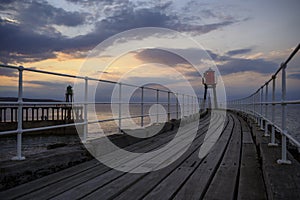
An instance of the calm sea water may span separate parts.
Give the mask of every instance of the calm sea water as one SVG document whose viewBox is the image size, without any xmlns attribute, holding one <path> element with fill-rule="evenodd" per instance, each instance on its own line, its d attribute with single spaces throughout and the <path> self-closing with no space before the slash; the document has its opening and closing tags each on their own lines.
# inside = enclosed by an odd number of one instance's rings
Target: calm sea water
<svg viewBox="0 0 300 200">
<path fill-rule="evenodd" d="M 287 127 L 288 133 L 291 135 L 300 142 L 300 105 L 287 105 L 287 119 L 286 117 Z M 282 109 L 280 105 L 276 105 L 278 106 L 275 106 L 275 123 L 280 127 L 282 127 Z M 270 106 L 268 106 L 267 118 L 270 119 L 272 118 L 272 107 Z"/>
<path fill-rule="evenodd" d="M 123 119 L 121 128 L 123 129 L 140 128 L 143 119 L 144 126 L 148 126 L 154 123 L 158 122 L 162 123 L 167 121 L 167 117 L 166 112 L 168 109 L 167 104 L 163 104 L 159 107 L 153 107 L 153 104 L 144 104 L 143 108 L 143 114 L 152 114 L 151 116 L 139 117 L 142 113 L 141 104 L 132 104 L 128 105 L 124 104 L 121 109 L 122 117 L 131 117 L 131 119 Z M 95 105 L 90 105 L 88 108 L 88 118 L 90 121 L 95 120 L 104 120 L 111 119 L 119 117 L 119 109 L 118 105 L 102 104 Z M 287 128 L 289 133 L 300 142 L 300 105 L 287 105 Z M 92 138 L 98 137 L 101 133 L 112 134 L 118 132 L 119 128 L 119 123 L 118 119 L 106 122 L 101 122 L 93 124 L 89 124 L 88 127 L 89 137 Z M 281 127 L 281 112 L 282 110 L 280 105 L 275 105 L 275 121 L 278 126 Z M 196 109 L 194 105 L 185 105 L 184 111 L 184 115 L 188 115 L 196 112 Z M 170 105 L 170 119 L 177 119 L 177 110 L 176 105 Z M 269 104 L 267 112 L 267 118 L 271 120 L 272 110 L 272 106 Z M 181 116 L 180 108 L 178 108 L 178 116 Z M 7 112 L 7 118 L 10 118 L 10 112 Z M 49 119 L 51 119 L 52 112 L 49 112 Z M 260 109 L 257 105 L 256 112 L 260 111 Z M 263 107 L 263 112 L 265 117 L 265 107 Z M 160 115 L 156 115 L 157 112 L 162 114 Z M 31 117 L 29 111 L 29 120 Z M 95 118 L 91 117 L 94 116 Z"/>
</svg>

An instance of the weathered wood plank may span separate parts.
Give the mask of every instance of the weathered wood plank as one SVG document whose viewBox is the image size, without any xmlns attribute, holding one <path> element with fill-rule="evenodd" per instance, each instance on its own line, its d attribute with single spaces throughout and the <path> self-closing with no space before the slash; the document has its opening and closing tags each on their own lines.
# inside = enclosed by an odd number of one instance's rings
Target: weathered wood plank
<svg viewBox="0 0 300 200">
<path fill-rule="evenodd" d="M 296 160 L 293 157 L 289 152 L 287 155 L 288 159 L 292 161 L 292 165 L 281 165 L 277 164 L 277 160 L 281 158 L 281 150 L 280 146 L 278 147 L 270 147 L 267 145 L 269 138 L 262 137 L 263 133 L 262 131 L 258 130 L 258 128 L 253 128 L 253 131 L 257 138 L 257 144 L 260 149 L 260 154 L 262 161 L 262 169 L 268 196 L 268 199 L 273 199 L 277 200 L 286 199 L 300 199 L 300 163 Z"/>
<path fill-rule="evenodd" d="M 11 199 L 31 193 L 38 190 L 43 190 L 40 192 L 44 192 L 46 186 L 48 188 L 54 187 L 55 189 L 50 193 L 54 192 L 57 187 L 55 186 L 49 186 L 58 183 L 64 182 L 68 182 L 72 179 L 73 187 L 76 182 L 77 175 L 82 176 L 85 174 L 89 174 L 89 177 L 92 177 L 95 171 L 93 167 L 100 166 L 105 168 L 104 172 L 110 170 L 104 166 L 96 160 L 92 160 L 94 161 L 87 162 L 59 172 L 33 181 L 2 192 L 0 194 L 7 199 Z M 124 148 L 128 150 L 133 151 L 139 149 L 149 142 L 145 140 L 135 144 L 134 144 Z M 165 133 L 167 134 L 160 135 L 156 138 L 150 140 L 151 142 L 159 140 L 163 137 L 167 138 L 167 137 L 171 138 L 172 136 L 170 132 Z M 85 172 L 84 173 L 80 175 L 81 172 Z"/>
<path fill-rule="evenodd" d="M 235 125 L 232 136 L 229 143 L 228 147 L 220 165 L 206 193 L 205 194 L 204 199 L 233 199 L 235 196 L 235 190 L 237 182 L 238 173 L 240 161 L 241 145 L 241 126 L 239 120 L 234 116 Z"/>
<path fill-rule="evenodd" d="M 61 192 L 62 189 L 57 190 L 57 185 L 63 184 L 65 188 L 67 186 L 72 187 L 80 182 L 84 181 L 88 178 L 99 175 L 98 173 L 103 172 L 110 170 L 103 165 L 99 166 L 99 162 L 95 160 L 82 164 L 62 171 L 34 181 L 0 193 L 4 198 L 11 199 L 20 196 L 26 197 L 26 194 L 35 193 L 29 196 L 35 197 L 39 196 L 33 191 L 41 190 L 36 193 L 42 193 L 50 195 L 50 193 Z M 131 150 L 139 149 L 146 146 L 150 148 L 154 145 L 146 145 L 147 141 L 143 141 L 132 145 L 124 149 Z M 154 144 L 162 138 L 172 137 L 171 133 L 167 133 L 158 136 L 157 138 L 151 140 Z M 99 171 L 99 169 L 95 170 L 94 167 L 101 167 L 104 169 Z M 83 180 L 82 178 L 83 175 L 86 178 Z M 208 120 L 205 117 L 204 120 Z M 88 174 L 88 176 L 84 175 Z"/>
<path fill-rule="evenodd" d="M 260 200 L 267 199 L 263 181 L 262 177 L 262 173 L 259 164 L 256 149 L 254 145 L 255 144 L 243 144 L 242 157 L 240 172 L 239 184 L 238 193 L 238 200 Z"/>
<path fill-rule="evenodd" d="M 198 154 L 195 154 L 187 160 L 188 162 L 183 163 L 180 167 L 175 170 L 150 192 L 144 199 L 168 199 L 175 195 L 177 190 L 181 187 L 181 186 L 195 170 L 203 160 L 203 159 L 199 160 L 199 151 Z M 211 128 L 215 130 L 209 130 L 213 132 L 216 131 L 219 127 L 222 128 L 223 117 L 220 113 L 220 117 L 218 121 L 212 123 L 215 123 L 215 127 Z"/>
<path fill-rule="evenodd" d="M 242 147 L 242 156 L 240 170 L 239 184 L 238 193 L 238 200 L 260 200 L 267 199 L 264 184 L 262 173 L 259 162 L 258 153 L 257 155 L 256 147 L 253 141 L 250 130 L 248 124 L 244 120 L 240 118 L 242 129 L 243 142 Z"/>
<path fill-rule="evenodd" d="M 51 193 L 52 194 L 48 194 L 48 197 L 53 197 L 57 195 L 60 195 L 56 198 L 62 198 L 69 195 L 72 196 L 78 196 L 76 197 L 82 196 L 104 185 L 100 184 L 95 184 L 102 180 L 103 173 L 98 173 L 90 172 L 95 176 L 91 179 L 86 181 L 81 184 L 81 180 L 77 181 L 77 179 L 73 180 L 66 180 L 60 183 L 59 187 L 58 188 L 60 189 L 57 189 L 58 184 L 54 184 L 53 187 L 57 187 L 56 188 L 52 188 Z M 140 148 L 144 148 L 144 151 L 149 151 L 158 147 L 165 144 L 166 141 L 168 141 L 168 137 L 172 137 L 172 135 L 170 135 L 170 136 L 162 138 L 163 137 L 158 137 L 157 142 L 153 142 L 153 140 L 150 144 L 144 143 L 139 145 Z M 109 173 L 111 177 L 116 177 L 124 175 L 125 174 L 118 174 L 121 172 L 107 171 L 105 173 Z M 36 196 L 44 195 L 42 191 L 39 191 L 39 195 Z M 70 184 L 63 184 L 67 182 L 72 182 L 72 188 Z M 85 193 L 84 193 L 80 191 L 85 191 Z M 111 181 L 114 179 L 110 179 Z M 114 175 L 117 174 L 116 176 Z"/>
<path fill-rule="evenodd" d="M 121 194 L 115 198 L 116 200 L 127 199 L 140 199 L 142 198 L 154 188 L 173 171 L 178 168 L 191 166 L 189 167 L 197 166 L 198 162 L 201 162 L 198 158 L 198 149 L 201 145 L 203 141 L 205 135 L 201 135 L 201 132 L 206 132 L 207 128 L 204 130 L 200 130 L 199 137 L 196 138 L 191 147 L 185 154 L 169 166 L 158 171 L 155 171 L 150 173 L 138 182 L 130 187 Z M 189 156 L 185 155 L 190 155 L 190 158 Z"/>
<path fill-rule="evenodd" d="M 110 176 L 115 177 L 113 176 L 115 175 L 111 174 L 111 169 L 101 164 L 96 170 L 94 168 L 86 171 L 84 173 L 80 173 L 50 185 L 46 187 L 31 193 L 27 195 L 25 195 L 21 198 L 28 199 L 35 199 L 35 197 L 42 198 L 50 198 L 55 196 L 65 191 L 73 188 L 77 186 L 77 185 L 88 184 L 88 182 L 95 183 L 99 183 L 96 181 L 101 180 L 103 179 L 99 176 L 105 173 L 109 173 L 110 172 Z M 138 148 L 143 148 L 144 146 L 145 150 L 149 150 L 154 149 L 163 144 L 159 143 L 156 143 L 156 142 L 148 144 L 144 142 L 140 142 L 143 144 L 138 144 L 138 143 L 133 147 Z M 120 174 L 117 172 L 114 174 L 119 174 L 115 176 L 117 176 Z M 161 141 L 166 141 L 162 139 L 161 139 Z"/>
<path fill-rule="evenodd" d="M 125 189 L 130 185 L 134 183 L 145 176 L 147 174 L 139 174 L 123 173 L 124 176 L 121 176 L 117 179 L 108 184 L 103 187 L 100 187 L 96 185 L 92 185 L 88 187 L 86 189 L 84 194 L 77 194 L 76 190 L 78 189 L 76 188 L 71 189 L 73 190 L 68 191 L 63 194 L 58 196 L 56 199 L 63 199 L 66 197 L 76 198 L 85 196 L 86 194 L 90 194 L 84 198 L 88 199 L 92 199 L 97 198 L 104 199 L 108 199 L 113 196 L 117 194 L 121 191 Z M 83 185 L 78 187 L 87 187 Z M 139 165 L 140 165 L 144 164 L 143 163 L 142 161 Z M 114 173 L 114 170 L 111 172 Z M 149 158 L 147 159 L 151 159 L 153 158 Z M 172 152 L 175 153 L 177 152 Z"/>
<path fill-rule="evenodd" d="M 230 114 L 229 119 L 229 123 L 225 130 L 222 134 L 218 141 L 212 149 L 210 153 L 206 156 L 201 164 L 195 171 L 191 176 L 179 190 L 175 196 L 174 199 L 180 200 L 185 199 L 200 199 L 203 193 L 207 187 L 214 174 L 218 164 L 224 153 L 226 147 L 231 136 L 232 130 L 233 130 L 234 122 Z"/>
<path fill-rule="evenodd" d="M 140 180 L 144 181 L 143 180 L 149 176 L 146 174 L 133 174 L 128 173 L 123 176 L 107 185 L 101 188 L 89 195 L 84 198 L 88 199 L 92 199 L 96 198 L 107 199 L 113 198 L 121 192 L 125 190 L 131 185 L 135 183 Z M 176 163 L 181 162 L 182 159 L 186 159 L 184 155 L 177 160 L 173 163 L 170 165 L 174 168 L 176 168 Z M 138 191 L 140 195 L 141 194 L 141 190 L 145 189 L 145 185 L 144 184 L 142 184 Z M 167 170 L 170 171 L 170 166 L 166 168 L 163 171 Z M 151 172 L 149 175 L 151 175 L 154 173 L 158 173 L 156 172 Z M 205 130 L 200 129 L 200 130 L 205 132 Z M 132 194 L 131 193 L 130 198 L 132 198 Z M 191 147 L 188 151 L 190 151 Z M 159 173 L 162 171 L 157 172 Z"/>
<path fill-rule="evenodd" d="M 49 175 L 39 179 L 37 179 L 28 183 L 24 184 L 18 186 L 2 192 L 0 192 L 0 196 L 6 199 L 13 199 L 18 197 L 29 193 L 42 188 L 46 187 L 51 184 L 55 183 L 59 181 L 70 177 L 95 167 L 95 166 L 99 165 L 99 161 L 95 160 L 91 160 L 91 161 L 86 162 L 58 172 L 53 175 Z"/>
</svg>

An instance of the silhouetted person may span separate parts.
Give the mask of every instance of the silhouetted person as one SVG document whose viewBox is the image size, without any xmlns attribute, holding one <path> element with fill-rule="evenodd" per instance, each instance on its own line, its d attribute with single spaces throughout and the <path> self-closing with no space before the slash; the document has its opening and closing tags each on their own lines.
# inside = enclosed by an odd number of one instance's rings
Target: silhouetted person
<svg viewBox="0 0 300 200">
<path fill-rule="evenodd" d="M 71 85 L 70 85 L 68 86 L 67 87 L 66 92 L 65 96 L 66 94 L 66 102 L 73 102 L 73 90 Z"/>
</svg>

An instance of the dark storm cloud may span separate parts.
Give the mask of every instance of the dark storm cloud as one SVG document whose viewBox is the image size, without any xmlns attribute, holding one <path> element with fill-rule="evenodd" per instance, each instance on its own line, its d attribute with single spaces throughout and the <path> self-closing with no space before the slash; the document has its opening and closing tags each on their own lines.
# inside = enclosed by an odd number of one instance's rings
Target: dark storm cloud
<svg viewBox="0 0 300 200">
<path fill-rule="evenodd" d="M 167 14 L 166 10 L 173 4 L 170 1 L 163 4 L 158 4 L 148 8 L 140 8 L 131 2 L 125 1 L 107 1 L 99 2 L 103 5 L 108 5 L 115 4 L 111 7 L 107 7 L 109 15 L 105 19 L 94 21 L 94 29 L 89 33 L 68 39 L 55 29 L 52 25 L 78 26 L 87 23 L 87 18 L 91 17 L 89 14 L 76 12 L 69 12 L 61 8 L 57 8 L 44 2 L 35 1 L 30 3 L 26 2 L 27 1 L 9 4 L 10 2 L 6 4 L 2 3 L 2 6 L 11 7 L 15 6 L 15 10 L 18 14 L 15 16 L 19 23 L 9 23 L 3 20 L 0 24 L 0 61 L 3 63 L 16 63 L 25 62 L 29 60 L 34 61 L 55 57 L 54 51 L 61 51 L 70 53 L 82 50 L 85 51 L 94 47 L 101 42 L 111 36 L 120 32 L 135 28 L 148 27 L 158 27 L 169 28 L 175 30 L 197 34 L 206 33 L 231 24 L 235 23 L 234 19 L 230 21 L 227 20 L 216 23 L 200 25 L 190 24 L 188 20 L 183 20 L 175 14 Z M 94 3 L 89 1 L 79 2 L 82 3 Z M 100 4 L 95 1 L 94 4 Z"/>
<path fill-rule="evenodd" d="M 231 25 L 232 24 L 236 22 L 234 21 L 224 21 L 222 22 L 209 24 L 201 25 L 195 25 L 179 24 L 174 23 L 172 27 L 176 30 L 181 31 L 187 32 L 191 32 L 195 34 L 202 33 L 207 33 L 220 28 Z"/>
<path fill-rule="evenodd" d="M 188 64 L 188 61 L 183 58 L 191 60 L 197 64 L 201 65 L 201 58 L 208 59 L 208 54 L 211 58 L 211 59 L 217 63 L 222 63 L 216 65 L 221 74 L 222 75 L 226 75 L 239 72 L 244 72 L 249 71 L 261 73 L 266 74 L 271 73 L 276 71 L 278 64 L 264 59 L 256 59 L 236 58 L 229 56 L 219 55 L 209 50 L 194 49 L 193 48 L 189 49 L 173 49 L 172 51 L 180 53 L 181 54 L 177 55 L 167 50 L 153 49 L 147 49 L 137 52 L 136 57 L 137 58 L 143 61 L 151 63 L 157 63 L 164 64 L 175 67 L 178 64 Z M 186 73 L 186 75 L 194 77 L 199 77 L 199 73 L 194 70 Z M 187 55 L 184 58 L 178 55 Z"/>
<path fill-rule="evenodd" d="M 261 59 L 257 59 L 237 58 L 233 57 L 227 54 L 225 55 L 220 55 L 212 51 L 208 50 L 203 50 L 203 52 L 206 51 L 206 52 L 211 58 L 211 59 L 217 63 L 216 65 L 221 74 L 221 75 L 225 75 L 240 72 L 244 72 L 249 71 L 256 72 L 264 74 L 275 72 L 278 66 L 278 63 L 277 63 L 260 58 Z M 201 58 L 200 54 L 202 52 L 196 49 L 183 49 L 180 51 L 186 51 L 191 56 L 190 60 L 197 61 L 198 59 L 198 64 L 201 64 L 200 58 Z M 238 52 L 236 52 L 232 55 L 237 55 L 237 53 L 241 54 L 242 52 L 246 53 L 251 51 L 250 49 L 248 50 L 241 50 Z M 197 72 L 194 75 L 192 71 L 191 75 L 197 77 L 199 76 Z M 206 56 L 203 58 L 207 58 Z"/>
<path fill-rule="evenodd" d="M 232 74 L 233 73 L 250 71 L 264 74 L 268 74 L 276 71 L 278 64 L 273 62 L 262 59 L 253 59 L 233 58 L 228 58 L 224 65 L 223 64 L 217 65 L 219 70 L 220 71 L 222 75 Z"/>
<path fill-rule="evenodd" d="M 211 59 L 216 61 L 217 60 L 219 61 L 228 58 L 228 57 L 221 56 L 209 50 L 193 48 L 181 49 L 173 49 L 165 48 L 163 49 L 146 49 L 136 52 L 136 58 L 146 62 L 159 63 L 160 63 L 168 65 L 187 64 L 202 64 L 201 58 L 202 59 Z"/>
<path fill-rule="evenodd" d="M 247 48 L 245 49 L 240 49 L 232 50 L 227 52 L 227 55 L 232 56 L 242 54 L 250 53 L 252 50 L 253 49 Z"/>
<path fill-rule="evenodd" d="M 21 27 L 15 24 L 6 23 L 4 24 L 0 24 L 0 44 L 1 42 L 0 49 L 0 61 L 3 63 L 8 63 L 23 62 L 27 59 L 39 60 L 52 57 L 54 56 L 53 51 L 55 50 L 59 50 L 59 45 L 58 47 L 59 42 L 62 42 L 62 37 L 54 38 L 44 35 L 37 34 L 30 30 L 25 30 Z"/>
<path fill-rule="evenodd" d="M 144 49 L 144 50 L 137 52 L 135 57 L 145 62 L 146 63 L 157 63 L 166 65 L 170 66 L 180 64 L 188 64 L 188 63 L 185 59 L 180 56 L 173 53 L 169 51 L 158 49 Z"/>
<path fill-rule="evenodd" d="M 35 27 L 36 25 L 40 25 L 42 26 L 52 24 L 70 26 L 75 26 L 83 24 L 85 21 L 85 13 L 73 12 L 68 12 L 61 8 L 56 8 L 48 4 L 41 3 L 37 2 L 32 2 L 27 9 L 21 9 L 20 11 L 19 18 L 26 23 L 30 22 L 34 23 Z"/>
</svg>

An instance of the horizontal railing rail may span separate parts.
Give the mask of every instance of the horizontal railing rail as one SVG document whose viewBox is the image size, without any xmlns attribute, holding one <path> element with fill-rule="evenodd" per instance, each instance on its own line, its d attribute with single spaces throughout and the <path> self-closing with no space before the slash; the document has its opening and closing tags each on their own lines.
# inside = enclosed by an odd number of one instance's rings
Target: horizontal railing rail
<svg viewBox="0 0 300 200">
<path fill-rule="evenodd" d="M 0 101 L 0 118 L 3 119 L 8 120 L 9 115 L 6 113 L 6 109 L 11 109 L 11 121 L 17 122 L 17 129 L 0 131 L 0 135 L 17 134 L 17 154 L 13 159 L 18 160 L 22 160 L 26 158 L 22 154 L 22 135 L 23 133 L 69 127 L 77 125 L 83 126 L 83 142 L 87 142 L 88 132 L 88 125 L 98 123 L 118 120 L 119 132 L 122 128 L 122 120 L 137 118 L 140 118 L 141 127 L 144 127 L 144 117 L 157 116 L 157 122 L 160 115 L 164 115 L 167 114 L 167 120 L 171 120 L 171 115 L 175 114 L 177 119 L 194 114 L 206 109 L 208 105 L 203 105 L 203 102 L 201 98 L 188 94 L 178 93 L 174 93 L 168 90 L 160 89 L 152 87 L 144 86 L 141 87 L 136 85 L 101 79 L 84 76 L 79 76 L 68 74 L 47 71 L 30 68 L 25 68 L 22 66 L 15 66 L 0 64 L 0 68 L 8 68 L 18 70 L 18 96 L 17 101 Z M 23 101 L 23 75 L 23 71 L 28 71 L 43 74 L 84 80 L 84 100 L 79 102 L 43 101 L 38 102 L 36 101 Z M 32 116 L 32 120 L 36 119 L 39 120 L 39 112 L 35 109 L 53 107 L 52 113 L 54 108 L 61 109 L 62 114 L 57 114 L 56 120 L 61 120 L 65 119 L 63 115 L 63 109 L 68 109 L 74 106 L 79 106 L 83 109 L 80 114 L 82 118 L 76 122 L 71 120 L 66 123 L 57 125 L 51 125 L 33 128 L 23 128 L 23 122 L 28 120 L 28 109 L 32 109 L 32 113 L 37 117 Z M 88 95 L 89 81 L 94 81 L 112 84 L 117 84 L 119 88 L 119 93 L 118 100 L 114 102 L 102 101 L 104 102 L 92 102 L 88 100 Z M 119 111 L 117 118 L 111 118 L 95 120 L 88 120 L 88 106 L 92 104 L 115 104 L 119 107 L 118 111 Z M 141 91 L 140 101 L 134 102 L 126 102 L 122 101 L 122 86 L 137 87 L 142 90 Z M 140 114 L 136 114 L 131 116 L 125 116 L 122 112 L 122 107 L 124 104 L 131 105 L 140 105 Z M 145 113 L 145 107 L 150 104 L 158 104 L 165 105 L 166 113 L 160 113 L 158 112 L 154 114 Z M 152 90 L 156 91 L 156 101 L 145 101 L 145 90 Z M 166 93 L 167 96 L 165 101 L 160 100 L 161 93 Z M 181 110 L 179 107 L 178 97 L 182 99 Z M 26 120 L 24 120 L 24 109 L 26 109 Z M 171 100 L 171 96 L 176 97 L 176 101 Z M 170 110 L 175 107 L 175 111 Z M 15 114 L 12 110 L 13 108 L 16 113 Z M 52 115 L 52 119 L 56 118 Z"/>
<path fill-rule="evenodd" d="M 264 136 L 267 137 L 271 136 L 269 146 L 277 146 L 275 135 L 275 130 L 281 134 L 281 159 L 276 161 L 280 164 L 288 164 L 292 163 L 287 159 L 287 138 L 295 145 L 300 149 L 300 142 L 293 137 L 287 130 L 287 110 L 286 108 L 288 104 L 300 104 L 300 100 L 286 100 L 287 86 L 286 82 L 287 76 L 286 71 L 288 63 L 290 62 L 300 49 L 300 43 L 292 52 L 287 59 L 283 62 L 275 73 L 255 92 L 249 96 L 241 99 L 232 100 L 227 102 L 228 108 L 249 114 L 259 125 L 261 130 L 264 130 Z M 281 100 L 276 100 L 276 79 L 281 71 Z M 281 106 L 281 127 L 276 123 L 275 118 L 275 106 L 277 105 Z M 271 105 L 271 113 L 268 112 L 269 105 Z M 271 126 L 271 134 L 270 136 L 268 126 Z M 270 102 L 269 95 L 271 94 L 272 99 Z M 271 93 L 268 90 L 271 89 Z"/>
</svg>

